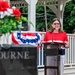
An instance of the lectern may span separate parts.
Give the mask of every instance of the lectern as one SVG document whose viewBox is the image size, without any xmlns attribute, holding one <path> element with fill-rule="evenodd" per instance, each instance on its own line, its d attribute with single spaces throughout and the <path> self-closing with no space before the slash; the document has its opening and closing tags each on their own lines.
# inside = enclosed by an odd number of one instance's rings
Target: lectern
<svg viewBox="0 0 75 75">
<path fill-rule="evenodd" d="M 58 42 L 53 43 L 47 42 L 49 43 L 43 43 L 44 45 L 44 66 L 45 64 L 44 68 L 45 72 L 44 70 L 45 74 L 46 75 L 60 75 L 60 67 L 59 69 L 60 65 L 60 54 L 59 54 L 61 50 L 61 48 L 60 47 L 65 44 L 61 43 L 56 43 Z"/>
</svg>

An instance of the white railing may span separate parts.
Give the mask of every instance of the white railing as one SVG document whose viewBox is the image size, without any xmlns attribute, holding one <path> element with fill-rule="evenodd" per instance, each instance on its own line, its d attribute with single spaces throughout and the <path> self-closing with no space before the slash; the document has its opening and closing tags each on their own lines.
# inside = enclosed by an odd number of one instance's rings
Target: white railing
<svg viewBox="0 0 75 75">
<path fill-rule="evenodd" d="M 70 48 L 66 49 L 65 60 L 65 65 L 74 66 L 75 64 L 75 34 L 68 34 L 69 42 L 69 47 Z"/>
<path fill-rule="evenodd" d="M 70 48 L 66 49 L 65 54 L 65 61 L 64 65 L 67 66 L 68 64 L 68 67 L 71 67 L 75 65 L 75 34 L 67 34 L 69 39 L 69 47 Z M 38 67 L 43 67 L 44 66 L 44 62 L 43 59 L 44 61 L 43 53 L 44 51 L 42 47 L 39 51 L 38 49 L 38 55 L 39 53 L 38 57 L 39 59 L 38 63 Z"/>
</svg>

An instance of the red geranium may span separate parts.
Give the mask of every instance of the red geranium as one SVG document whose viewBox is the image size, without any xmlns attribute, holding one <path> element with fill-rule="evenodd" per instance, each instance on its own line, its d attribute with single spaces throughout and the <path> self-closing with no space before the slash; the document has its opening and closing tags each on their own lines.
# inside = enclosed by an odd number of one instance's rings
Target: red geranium
<svg viewBox="0 0 75 75">
<path fill-rule="evenodd" d="M 18 19 L 21 15 L 21 13 L 19 9 L 17 8 L 12 8 L 13 12 L 13 16 L 14 14 Z"/>
<path fill-rule="evenodd" d="M 0 4 L 0 11 L 4 11 L 3 12 L 7 10 L 7 8 L 11 8 L 10 7 L 9 3 L 5 1 L 1 1 Z"/>
</svg>

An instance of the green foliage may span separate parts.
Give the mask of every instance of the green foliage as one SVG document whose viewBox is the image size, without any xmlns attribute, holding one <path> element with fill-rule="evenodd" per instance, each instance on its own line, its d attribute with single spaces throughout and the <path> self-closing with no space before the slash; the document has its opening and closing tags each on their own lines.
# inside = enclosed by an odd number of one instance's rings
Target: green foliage
<svg viewBox="0 0 75 75">
<path fill-rule="evenodd" d="M 39 31 L 39 28 L 42 27 L 46 29 L 45 18 L 45 14 L 44 7 L 42 6 L 38 7 L 40 6 L 37 6 L 36 13 L 37 13 L 36 16 L 36 30 Z M 47 6 L 46 8 L 47 12 L 46 10 L 47 16 L 47 28 L 49 29 L 50 28 L 50 24 L 51 20 L 55 17 L 55 14 L 51 11 L 53 10 L 50 10 Z"/>
<path fill-rule="evenodd" d="M 72 32 L 75 27 L 75 3 L 74 5 L 72 1 L 71 1 L 67 3 L 65 8 L 64 15 L 64 30 L 68 33 L 72 33 Z"/>
<path fill-rule="evenodd" d="M 21 28 L 22 22 L 22 21 L 27 22 L 28 22 L 27 18 L 22 16 L 19 18 L 19 20 L 15 17 L 17 16 L 5 16 L 4 18 L 0 19 L 0 33 L 4 34 L 9 33 L 11 33 L 11 31 L 16 30 L 20 28 Z"/>
<path fill-rule="evenodd" d="M 75 4 L 75 0 L 72 0 L 72 3 Z"/>
<path fill-rule="evenodd" d="M 37 6 L 36 8 L 36 12 L 39 13 L 44 13 L 44 7 L 42 6 Z"/>
</svg>

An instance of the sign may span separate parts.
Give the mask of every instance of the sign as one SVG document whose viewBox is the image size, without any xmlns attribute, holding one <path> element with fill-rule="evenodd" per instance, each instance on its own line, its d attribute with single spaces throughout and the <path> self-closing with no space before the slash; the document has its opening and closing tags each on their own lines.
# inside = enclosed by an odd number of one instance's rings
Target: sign
<svg viewBox="0 0 75 75">
<path fill-rule="evenodd" d="M 22 45 L 12 45 L 10 49 L 6 49 L 2 48 L 2 50 L 0 52 L 0 68 L 1 70 L 0 73 L 1 71 L 0 75 L 38 75 L 37 70 L 37 47 L 32 45 L 26 45 L 20 44 Z M 9 67 L 12 62 L 12 66 L 14 68 L 11 70 L 10 71 Z M 21 64 L 24 68 L 22 71 Z"/>
</svg>

